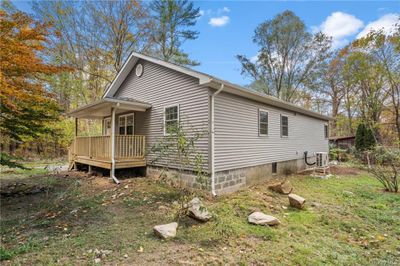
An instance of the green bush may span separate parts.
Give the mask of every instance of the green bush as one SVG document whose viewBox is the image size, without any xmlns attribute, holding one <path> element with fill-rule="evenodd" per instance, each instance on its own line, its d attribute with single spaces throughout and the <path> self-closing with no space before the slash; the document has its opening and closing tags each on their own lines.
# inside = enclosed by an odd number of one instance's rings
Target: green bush
<svg viewBox="0 0 400 266">
<path fill-rule="evenodd" d="M 348 161 L 348 154 L 347 150 L 339 148 L 330 148 L 329 153 L 330 160 L 336 160 L 340 162 L 343 162 Z"/>
<path fill-rule="evenodd" d="M 356 132 L 355 141 L 355 146 L 358 151 L 363 151 L 372 149 L 375 146 L 376 142 L 373 132 L 370 127 L 366 126 L 365 124 L 361 123 L 358 127 Z"/>
<path fill-rule="evenodd" d="M 397 193 L 399 191 L 400 159 L 400 149 L 390 149 L 383 147 L 376 147 L 370 154 L 368 151 L 368 161 L 369 165 L 368 169 L 374 176 L 384 187 L 386 191 L 393 192 Z"/>
</svg>

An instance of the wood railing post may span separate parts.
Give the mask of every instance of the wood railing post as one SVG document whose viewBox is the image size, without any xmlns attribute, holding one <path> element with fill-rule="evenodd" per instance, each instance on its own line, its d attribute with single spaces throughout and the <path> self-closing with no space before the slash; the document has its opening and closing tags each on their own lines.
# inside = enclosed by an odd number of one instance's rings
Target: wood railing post
<svg viewBox="0 0 400 266">
<path fill-rule="evenodd" d="M 92 158 L 92 147 L 91 149 L 92 146 L 92 142 L 91 144 L 92 137 L 89 137 L 89 158 Z"/>
</svg>

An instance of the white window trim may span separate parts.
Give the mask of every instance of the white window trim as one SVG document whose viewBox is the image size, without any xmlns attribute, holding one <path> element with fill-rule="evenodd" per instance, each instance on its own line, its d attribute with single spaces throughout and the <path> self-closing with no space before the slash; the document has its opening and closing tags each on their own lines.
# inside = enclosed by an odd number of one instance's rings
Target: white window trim
<svg viewBox="0 0 400 266">
<path fill-rule="evenodd" d="M 103 120 L 103 135 L 107 136 L 107 121 L 110 121 L 110 130 L 111 128 L 111 118 L 109 117 L 105 118 Z"/>
<path fill-rule="evenodd" d="M 167 108 L 176 107 L 177 107 L 177 121 L 179 125 L 180 121 L 180 105 L 178 104 L 172 104 L 174 105 L 169 105 L 164 107 L 163 114 L 163 132 L 164 136 L 168 136 L 172 134 L 167 133 L 166 130 L 166 122 L 165 118 L 166 110 Z"/>
<path fill-rule="evenodd" d="M 129 113 L 127 114 L 119 115 L 118 117 L 118 121 L 117 126 L 118 132 L 117 130 L 118 135 L 120 135 L 119 131 L 120 127 L 120 123 L 119 125 L 120 119 L 121 117 L 125 117 L 125 122 L 124 126 L 125 130 L 125 134 L 123 135 L 127 135 L 127 125 L 126 120 L 127 122 L 126 117 L 129 116 L 133 116 L 133 131 L 132 129 L 133 134 L 132 135 L 136 134 L 135 133 L 135 113 Z"/>
<path fill-rule="evenodd" d="M 281 114 L 280 117 L 280 132 L 281 138 L 288 138 L 289 136 L 289 117 L 290 116 L 286 115 Z M 288 120 L 287 126 L 287 130 L 288 128 L 287 133 L 288 133 L 287 135 L 283 135 L 282 124 L 282 117 L 287 117 L 287 122 Z"/>
<path fill-rule="evenodd" d="M 268 136 L 269 133 L 269 111 L 268 111 L 264 109 L 259 108 L 258 111 L 258 134 L 261 138 L 262 137 Z M 267 126 L 267 131 L 268 133 L 266 134 L 261 134 L 260 131 L 260 112 L 266 112 L 267 114 L 267 121 L 268 119 Z"/>
</svg>

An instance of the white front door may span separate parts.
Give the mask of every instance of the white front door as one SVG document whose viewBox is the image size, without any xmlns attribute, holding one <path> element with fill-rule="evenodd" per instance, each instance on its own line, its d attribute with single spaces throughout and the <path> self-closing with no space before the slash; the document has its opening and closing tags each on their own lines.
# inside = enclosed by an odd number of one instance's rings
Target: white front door
<svg viewBox="0 0 400 266">
<path fill-rule="evenodd" d="M 106 118 L 104 119 L 103 128 L 103 135 L 110 136 L 111 134 L 111 118 Z"/>
</svg>

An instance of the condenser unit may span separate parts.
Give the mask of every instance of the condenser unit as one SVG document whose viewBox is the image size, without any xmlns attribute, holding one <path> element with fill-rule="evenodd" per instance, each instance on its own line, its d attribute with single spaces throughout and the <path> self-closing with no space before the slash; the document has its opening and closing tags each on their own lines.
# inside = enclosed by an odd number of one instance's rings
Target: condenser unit
<svg viewBox="0 0 400 266">
<path fill-rule="evenodd" d="M 316 155 L 316 167 L 320 168 L 324 168 L 329 166 L 329 157 L 327 152 L 317 152 Z"/>
</svg>

